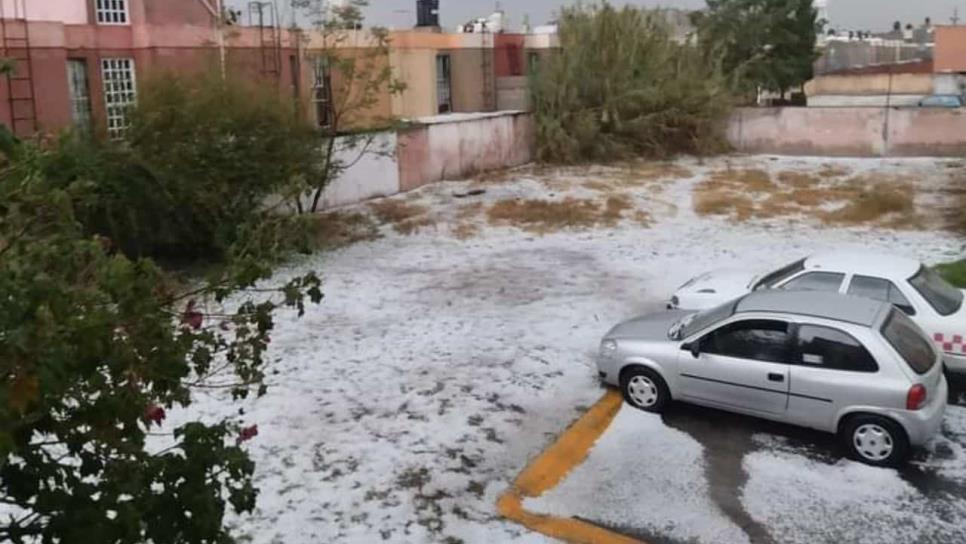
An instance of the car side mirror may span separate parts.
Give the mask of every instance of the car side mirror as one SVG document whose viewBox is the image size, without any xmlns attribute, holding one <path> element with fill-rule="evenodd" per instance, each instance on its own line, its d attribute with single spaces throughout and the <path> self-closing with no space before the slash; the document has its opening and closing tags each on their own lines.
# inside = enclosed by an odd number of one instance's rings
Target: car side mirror
<svg viewBox="0 0 966 544">
<path fill-rule="evenodd" d="M 700 357 L 700 341 L 696 341 L 682 345 L 682 350 L 686 350 L 690 352 L 695 359 Z"/>
</svg>

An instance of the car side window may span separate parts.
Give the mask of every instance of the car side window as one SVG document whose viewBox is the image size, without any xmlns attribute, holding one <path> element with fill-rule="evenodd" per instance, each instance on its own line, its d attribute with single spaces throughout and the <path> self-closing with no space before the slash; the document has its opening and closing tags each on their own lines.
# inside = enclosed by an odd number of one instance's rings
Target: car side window
<svg viewBox="0 0 966 544">
<path fill-rule="evenodd" d="M 831 328 L 811 325 L 802 325 L 798 331 L 798 354 L 795 363 L 802 366 L 835 370 L 873 373 L 878 371 L 878 366 L 874 358 L 860 342 L 845 332 Z"/>
<path fill-rule="evenodd" d="M 789 361 L 790 351 L 789 325 L 785 322 L 772 320 L 747 320 L 728 324 L 707 335 L 701 342 L 701 351 L 705 353 L 760 361 L 785 363 Z"/>
<path fill-rule="evenodd" d="M 819 272 L 810 272 L 797 277 L 781 286 L 779 289 L 793 291 L 807 291 L 838 292 L 846 275 L 841 273 Z"/>
<path fill-rule="evenodd" d="M 855 275 L 852 280 L 848 290 L 848 294 L 864 298 L 867 298 L 891 303 L 909 315 L 915 315 L 915 310 L 909 301 L 894 283 L 886 279 Z"/>
</svg>

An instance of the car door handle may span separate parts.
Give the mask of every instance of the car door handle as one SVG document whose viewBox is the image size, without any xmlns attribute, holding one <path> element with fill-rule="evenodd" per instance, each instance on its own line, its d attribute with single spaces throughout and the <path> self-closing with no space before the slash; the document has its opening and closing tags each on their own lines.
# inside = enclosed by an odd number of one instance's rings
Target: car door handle
<svg viewBox="0 0 966 544">
<path fill-rule="evenodd" d="M 768 380 L 774 382 L 784 382 L 785 378 L 786 377 L 782 374 L 776 373 L 769 373 L 768 376 Z"/>
</svg>

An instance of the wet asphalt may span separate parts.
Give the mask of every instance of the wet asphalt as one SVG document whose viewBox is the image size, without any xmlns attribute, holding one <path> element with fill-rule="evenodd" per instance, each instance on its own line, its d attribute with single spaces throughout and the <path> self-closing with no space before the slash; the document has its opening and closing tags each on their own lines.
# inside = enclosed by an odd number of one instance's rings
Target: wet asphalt
<svg viewBox="0 0 966 544">
<path fill-rule="evenodd" d="M 781 437 L 791 450 L 815 460 L 831 464 L 847 457 L 835 436 L 817 431 L 697 406 L 676 403 L 661 416 L 666 425 L 689 435 L 704 446 L 705 464 L 711 499 L 731 521 L 744 530 L 752 544 L 779 544 L 783 542 L 750 516 L 741 502 L 742 488 L 749 478 L 743 467 L 744 456 L 764 448 L 752 438 L 757 434 L 769 434 Z M 966 485 L 940 476 L 934 471 L 922 467 L 912 462 L 897 470 L 900 476 L 929 499 L 946 499 L 950 496 L 966 497 Z M 633 527 L 618 527 L 599 524 L 612 530 L 652 544 L 693 544 L 668 537 L 647 528 Z M 966 379 L 950 379 L 950 404 L 966 407 Z M 938 450 L 932 456 L 942 458 L 945 452 Z M 926 454 L 920 452 L 913 456 L 913 462 Z M 942 500 L 936 500 L 937 508 L 942 508 Z"/>
</svg>

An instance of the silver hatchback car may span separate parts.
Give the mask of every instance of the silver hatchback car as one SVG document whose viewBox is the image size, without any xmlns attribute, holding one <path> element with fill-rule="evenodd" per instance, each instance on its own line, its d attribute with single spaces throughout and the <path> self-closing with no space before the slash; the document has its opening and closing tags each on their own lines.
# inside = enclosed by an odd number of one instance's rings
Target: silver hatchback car
<svg viewBox="0 0 966 544">
<path fill-rule="evenodd" d="M 948 391 L 940 356 L 926 336 L 907 316 L 888 303 L 830 293 L 765 291 L 753 293 L 702 313 L 670 311 L 631 320 L 614 327 L 602 341 L 597 365 L 603 382 L 619 387 L 629 405 L 651 412 L 660 412 L 673 399 L 839 434 L 851 457 L 868 464 L 882 466 L 897 465 L 906 459 L 912 446 L 922 446 L 941 426 L 947 402 Z"/>
</svg>

